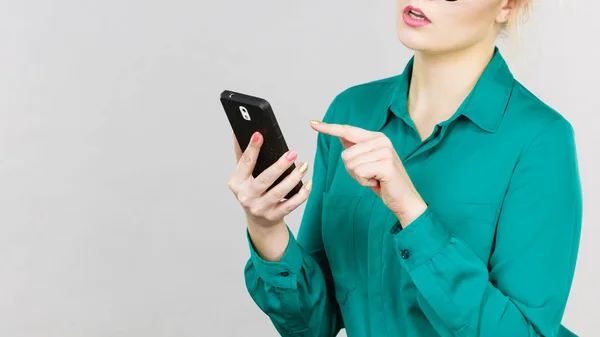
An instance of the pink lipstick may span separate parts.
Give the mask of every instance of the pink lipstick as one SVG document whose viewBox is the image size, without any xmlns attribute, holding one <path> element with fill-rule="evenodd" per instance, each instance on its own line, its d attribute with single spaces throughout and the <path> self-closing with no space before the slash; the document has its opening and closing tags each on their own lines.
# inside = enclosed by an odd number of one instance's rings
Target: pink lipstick
<svg viewBox="0 0 600 337">
<path fill-rule="evenodd" d="M 411 6 L 407 6 L 403 12 L 403 19 L 405 23 L 409 26 L 417 28 L 418 27 L 422 27 L 427 25 L 431 23 L 431 22 L 423 12 L 423 11 L 418 8 Z"/>
</svg>

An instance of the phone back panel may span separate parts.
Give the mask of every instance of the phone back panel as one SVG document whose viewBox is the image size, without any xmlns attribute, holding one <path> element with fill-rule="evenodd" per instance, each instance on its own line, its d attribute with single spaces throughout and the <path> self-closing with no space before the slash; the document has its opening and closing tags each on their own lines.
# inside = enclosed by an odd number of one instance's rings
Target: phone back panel
<svg viewBox="0 0 600 337">
<path fill-rule="evenodd" d="M 274 163 L 286 152 L 289 150 L 276 119 L 271 107 L 269 103 L 264 99 L 227 90 L 222 92 L 220 100 L 232 128 L 243 152 L 246 149 L 254 132 L 258 131 L 263 135 L 264 141 L 262 146 L 253 173 L 253 177 L 257 176 Z M 269 189 L 276 185 L 294 170 L 296 164 L 292 164 L 275 182 Z M 302 182 L 299 183 L 286 197 L 286 199 L 297 193 L 302 185 Z"/>
</svg>

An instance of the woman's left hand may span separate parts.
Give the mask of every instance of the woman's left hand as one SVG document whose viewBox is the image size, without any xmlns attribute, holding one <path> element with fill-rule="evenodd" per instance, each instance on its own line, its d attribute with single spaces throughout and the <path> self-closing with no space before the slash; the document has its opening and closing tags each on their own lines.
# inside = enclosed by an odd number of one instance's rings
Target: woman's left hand
<svg viewBox="0 0 600 337">
<path fill-rule="evenodd" d="M 342 153 L 342 159 L 349 174 L 361 185 L 370 187 L 380 197 L 384 203 L 398 218 L 404 228 L 425 211 L 427 205 L 420 196 L 407 173 L 389 138 L 383 133 L 370 131 L 349 125 L 331 124 L 315 121 L 310 121 L 313 129 L 322 133 L 338 137 L 345 149 Z"/>
</svg>

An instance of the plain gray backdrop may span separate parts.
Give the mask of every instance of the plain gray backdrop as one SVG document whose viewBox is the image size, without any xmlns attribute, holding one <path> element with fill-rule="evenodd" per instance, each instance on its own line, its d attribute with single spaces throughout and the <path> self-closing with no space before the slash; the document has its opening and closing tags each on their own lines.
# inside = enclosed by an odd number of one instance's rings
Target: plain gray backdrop
<svg viewBox="0 0 600 337">
<path fill-rule="evenodd" d="M 316 135 L 307 121 L 321 118 L 334 96 L 349 86 L 400 73 L 411 55 L 395 38 L 395 1 L 172 0 L 168 1 L 0 0 L 0 337 L 117 337 L 278 336 L 270 322 L 247 294 L 242 272 L 248 256 L 243 212 L 226 185 L 235 165 L 230 128 L 218 100 L 221 90 L 230 89 L 264 97 L 271 102 L 289 146 L 299 152 L 299 160 L 311 163 L 307 177 L 311 177 Z M 600 273 L 598 269 L 600 222 L 599 128 L 600 123 L 598 45 L 600 5 L 595 1 L 542 0 L 537 5 L 519 46 L 500 44 L 515 75 L 537 95 L 568 118 L 576 129 L 585 204 L 580 256 L 564 323 L 581 336 L 595 336 L 600 312 Z M 286 219 L 296 234 L 303 210 L 303 205 Z"/>
</svg>

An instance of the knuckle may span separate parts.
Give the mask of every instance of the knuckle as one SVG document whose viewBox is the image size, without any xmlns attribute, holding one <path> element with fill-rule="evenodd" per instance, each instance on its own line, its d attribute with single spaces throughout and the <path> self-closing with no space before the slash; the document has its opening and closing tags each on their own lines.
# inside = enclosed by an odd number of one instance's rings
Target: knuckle
<svg viewBox="0 0 600 337">
<path fill-rule="evenodd" d="M 264 174 L 266 175 L 263 175 L 257 179 L 258 184 L 263 185 L 268 185 L 271 183 L 272 179 L 270 175 L 268 174 Z"/>
<path fill-rule="evenodd" d="M 284 210 L 285 210 L 286 214 L 288 214 L 292 212 L 296 209 L 297 206 L 294 204 L 290 204 L 286 206 Z"/>
<path fill-rule="evenodd" d="M 383 144 L 390 140 L 389 139 L 384 133 L 379 131 L 375 133 L 375 137 L 374 142 L 379 144 Z"/>
<path fill-rule="evenodd" d="M 356 164 L 355 166 L 354 162 L 350 161 L 345 164 L 347 170 L 350 171 L 354 171 Z"/>
<path fill-rule="evenodd" d="M 278 171 L 281 172 L 285 171 L 291 164 L 292 163 L 285 158 L 281 158 L 283 159 L 275 163 L 275 166 Z"/>
<path fill-rule="evenodd" d="M 250 206 L 250 202 L 249 198 L 245 195 L 239 195 L 238 198 L 239 203 L 245 208 L 249 208 Z"/>
<path fill-rule="evenodd" d="M 345 149 L 343 152 L 342 150 L 341 157 L 343 161 L 349 160 L 348 159 L 348 153 Z"/>
<path fill-rule="evenodd" d="M 273 196 L 276 201 L 279 201 L 283 199 L 285 195 L 283 191 L 279 190 L 274 190 L 273 192 Z"/>
<path fill-rule="evenodd" d="M 246 153 L 245 152 L 242 156 L 242 159 L 243 163 L 247 164 L 247 165 L 251 164 L 253 160 L 252 159 L 250 155 Z"/>
<path fill-rule="evenodd" d="M 253 206 L 249 207 L 249 212 L 254 215 L 256 216 L 260 214 L 262 210 L 261 207 L 260 207 L 256 205 L 251 205 Z"/>
</svg>

